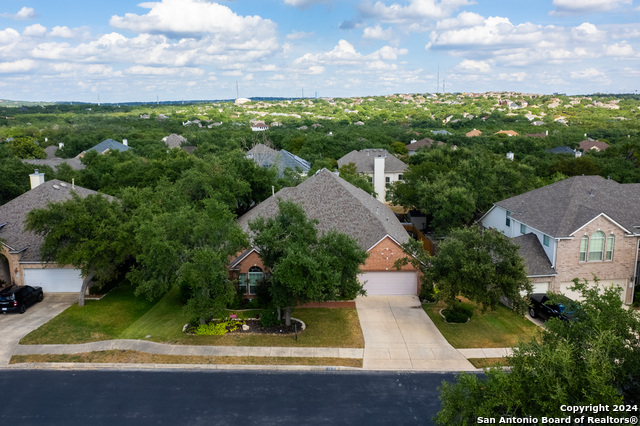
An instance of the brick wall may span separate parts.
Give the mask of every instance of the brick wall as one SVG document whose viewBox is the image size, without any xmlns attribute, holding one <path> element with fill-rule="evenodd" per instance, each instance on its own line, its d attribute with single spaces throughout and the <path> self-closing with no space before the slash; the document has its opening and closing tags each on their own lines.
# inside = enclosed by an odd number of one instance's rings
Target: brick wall
<svg viewBox="0 0 640 426">
<path fill-rule="evenodd" d="M 616 225 L 607 219 L 601 216 L 576 232 L 573 239 L 559 241 L 556 262 L 556 270 L 559 274 L 552 282 L 552 291 L 559 291 L 561 283 L 570 281 L 575 278 L 592 280 L 594 274 L 603 282 L 610 280 L 626 280 L 627 284 L 632 280 L 634 273 L 638 239 L 634 237 L 625 237 L 625 233 Z M 604 232 L 605 238 L 613 233 L 615 237 L 613 260 L 609 261 L 592 261 L 580 262 L 580 241 L 583 235 L 591 236 L 598 230 Z M 626 290 L 627 294 L 625 298 L 627 303 L 631 303 L 632 289 L 627 285 Z"/>
<path fill-rule="evenodd" d="M 396 271 L 396 268 L 393 266 L 395 261 L 406 256 L 401 247 L 397 243 L 387 236 L 376 245 L 369 251 L 369 256 L 364 264 L 361 268 L 362 272 L 381 271 Z M 414 271 L 413 265 L 408 264 L 400 269 L 404 271 Z"/>
</svg>

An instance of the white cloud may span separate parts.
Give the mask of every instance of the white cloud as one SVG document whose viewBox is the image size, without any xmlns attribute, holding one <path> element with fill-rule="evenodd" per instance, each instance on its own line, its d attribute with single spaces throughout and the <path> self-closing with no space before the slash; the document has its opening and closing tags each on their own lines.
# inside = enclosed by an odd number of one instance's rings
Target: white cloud
<svg viewBox="0 0 640 426">
<path fill-rule="evenodd" d="M 621 42 L 606 47 L 606 55 L 618 58 L 627 58 L 631 57 L 636 56 L 633 47 L 625 41 Z"/>
<path fill-rule="evenodd" d="M 577 27 L 571 29 L 571 33 L 574 39 L 581 41 L 586 41 L 590 42 L 601 41 L 606 38 L 606 32 L 600 30 L 594 25 L 590 23 L 585 22 Z"/>
<path fill-rule="evenodd" d="M 527 73 L 525 72 L 517 72 L 513 73 L 500 73 L 497 78 L 501 81 L 517 82 L 521 82 L 526 81 L 529 77 Z"/>
<path fill-rule="evenodd" d="M 0 32 L 0 46 L 14 43 L 18 41 L 20 37 L 20 34 L 15 30 L 11 28 L 6 28 L 8 29 L 2 30 Z"/>
<path fill-rule="evenodd" d="M 367 56 L 371 59 L 392 60 L 396 60 L 400 56 L 408 54 L 408 49 L 404 48 L 396 48 L 389 46 L 385 46 L 380 49 Z"/>
<path fill-rule="evenodd" d="M 391 28 L 388 28 L 384 31 L 380 25 L 376 25 L 375 27 L 368 27 L 364 28 L 363 33 L 363 39 L 370 39 L 389 40 L 393 38 L 393 32 Z"/>
<path fill-rule="evenodd" d="M 74 39 L 83 38 L 88 35 L 88 30 L 86 27 L 70 28 L 66 26 L 56 26 L 51 29 L 50 35 L 51 37 L 69 39 Z"/>
<path fill-rule="evenodd" d="M 11 62 L 0 62 L 0 73 L 17 73 L 26 72 L 31 70 L 35 68 L 36 62 L 32 60 L 27 59 L 24 59 Z"/>
<path fill-rule="evenodd" d="M 464 60 L 456 67 L 457 70 L 465 72 L 487 73 L 491 71 L 491 66 L 486 61 Z"/>
<path fill-rule="evenodd" d="M 288 5 L 293 6 L 300 9 L 305 9 L 310 7 L 316 4 L 326 3 L 331 0 L 284 0 L 284 3 Z"/>
<path fill-rule="evenodd" d="M 293 62 L 294 66 L 305 66 L 309 64 L 315 64 L 331 66 L 361 66 L 366 67 L 375 65 L 367 64 L 367 61 L 391 61 L 399 58 L 397 57 L 408 54 L 408 49 L 402 48 L 396 48 L 389 46 L 385 46 L 374 52 L 368 55 L 364 55 L 356 51 L 355 47 L 350 43 L 343 39 L 329 52 L 314 54 L 308 53 L 298 58 Z"/>
<path fill-rule="evenodd" d="M 16 14 L 4 13 L 0 14 L 0 17 L 8 18 L 16 20 L 28 20 L 37 18 L 37 14 L 33 8 L 27 7 L 22 7 Z"/>
<path fill-rule="evenodd" d="M 550 14 L 564 15 L 575 14 L 586 14 L 591 13 L 604 12 L 626 5 L 631 5 L 633 0 L 553 0 L 553 4 L 556 8 Z"/>
<path fill-rule="evenodd" d="M 405 5 L 394 3 L 388 6 L 383 1 L 378 1 L 374 4 L 370 3 L 364 3 L 359 6 L 359 10 L 364 16 L 377 19 L 383 22 L 394 23 L 419 23 L 424 24 L 424 20 L 433 20 L 446 18 L 459 8 L 470 5 L 475 4 L 475 2 L 471 0 L 410 0 L 409 4 Z"/>
<path fill-rule="evenodd" d="M 484 20 L 484 17 L 478 14 L 470 12 L 460 12 L 455 18 L 450 18 L 441 20 L 437 22 L 436 26 L 436 30 L 444 30 L 478 26 L 482 24 Z"/>
<path fill-rule="evenodd" d="M 24 29 L 22 34 L 29 37 L 41 37 L 45 36 L 47 31 L 46 27 L 45 27 L 40 24 L 35 24 L 30 26 L 29 26 Z"/>
<path fill-rule="evenodd" d="M 289 34 L 285 37 L 289 40 L 296 40 L 304 38 L 313 36 L 315 33 L 311 32 L 298 31 L 294 31 Z"/>
<path fill-rule="evenodd" d="M 136 65 L 138 66 L 133 66 L 125 70 L 125 73 L 131 75 L 167 76 L 179 76 L 183 77 L 190 76 L 199 76 L 204 74 L 204 70 L 197 68 L 173 67 L 155 67 Z"/>
<path fill-rule="evenodd" d="M 602 72 L 592 67 L 584 70 L 578 71 L 574 71 L 570 73 L 570 77 L 575 80 L 586 80 L 600 82 L 608 82 L 610 81 L 606 75 Z"/>
</svg>

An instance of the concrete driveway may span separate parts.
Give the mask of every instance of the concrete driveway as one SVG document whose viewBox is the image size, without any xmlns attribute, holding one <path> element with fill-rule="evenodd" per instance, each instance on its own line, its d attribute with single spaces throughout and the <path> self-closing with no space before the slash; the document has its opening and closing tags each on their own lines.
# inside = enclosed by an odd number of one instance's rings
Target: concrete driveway
<svg viewBox="0 0 640 426">
<path fill-rule="evenodd" d="M 8 365 L 11 357 L 17 347 L 20 340 L 29 333 L 52 319 L 73 304 L 78 298 L 78 294 L 45 294 L 44 300 L 29 307 L 24 314 L 12 313 L 0 314 L 0 368 Z"/>
<path fill-rule="evenodd" d="M 475 370 L 472 364 L 459 352 L 449 344 L 423 310 L 417 296 L 367 296 L 356 298 L 356 305 L 365 341 L 363 368 L 367 369 L 382 370 L 404 369 L 409 370 L 456 371 Z"/>
</svg>

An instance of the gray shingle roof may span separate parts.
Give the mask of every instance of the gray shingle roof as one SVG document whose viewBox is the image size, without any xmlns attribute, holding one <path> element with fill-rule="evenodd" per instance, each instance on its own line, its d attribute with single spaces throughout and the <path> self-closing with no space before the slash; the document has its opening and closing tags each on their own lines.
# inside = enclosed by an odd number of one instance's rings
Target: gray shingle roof
<svg viewBox="0 0 640 426">
<path fill-rule="evenodd" d="M 284 176 L 284 170 L 288 168 L 293 170 L 300 169 L 302 173 L 306 173 L 310 170 L 311 164 L 307 161 L 285 150 L 277 151 L 263 144 L 257 144 L 247 152 L 247 158 L 253 159 L 260 167 L 270 167 L 275 164 L 279 171 L 280 176 Z"/>
<path fill-rule="evenodd" d="M 28 212 L 35 209 L 45 208 L 49 202 L 55 203 L 65 201 L 71 198 L 72 185 L 55 179 L 44 183 L 12 200 L 0 206 L 0 224 L 6 222 L 5 226 L 0 229 L 0 237 L 12 251 L 20 251 L 26 249 L 22 254 L 20 261 L 41 261 L 40 248 L 43 243 L 43 238 L 33 233 L 24 231 L 23 224 Z M 76 185 L 74 190 L 81 198 L 97 192 Z M 54 188 L 55 184 L 59 189 Z M 110 200 L 112 197 L 107 196 Z"/>
<path fill-rule="evenodd" d="M 98 153 L 102 153 L 107 150 L 111 150 L 126 151 L 130 149 L 130 147 L 112 139 L 107 139 L 86 151 L 96 150 Z"/>
<path fill-rule="evenodd" d="M 385 173 L 400 173 L 405 171 L 408 166 L 403 162 L 392 155 L 385 149 L 365 149 L 360 151 L 352 151 L 341 158 L 337 162 L 338 166 L 341 167 L 350 163 L 355 163 L 358 173 L 374 173 L 374 158 L 381 156 L 385 157 Z"/>
<path fill-rule="evenodd" d="M 512 241 L 519 246 L 519 254 L 523 259 L 525 264 L 525 268 L 528 276 L 539 276 L 556 275 L 556 271 L 552 266 L 547 256 L 536 235 L 532 233 L 526 234 L 513 238 Z"/>
<path fill-rule="evenodd" d="M 77 170 L 83 170 L 86 166 L 82 163 L 80 159 L 76 158 L 65 159 L 61 158 L 48 158 L 46 159 L 28 159 L 22 160 L 23 163 L 32 164 L 37 166 L 40 165 L 46 165 L 56 169 L 62 164 L 68 164 L 72 169 Z"/>
<path fill-rule="evenodd" d="M 408 240 L 409 236 L 392 211 L 387 206 L 360 189 L 352 185 L 328 170 L 322 169 L 296 187 L 290 188 L 285 188 L 266 200 L 238 219 L 238 223 L 245 231 L 249 232 L 248 223 L 261 216 L 266 218 L 275 216 L 278 212 L 277 199 L 295 202 L 302 206 L 308 218 L 314 218 L 319 221 L 317 228 L 321 233 L 332 229 L 351 236 L 356 240 L 362 249 L 367 250 L 387 235 L 402 244 Z"/>
<path fill-rule="evenodd" d="M 429 138 L 424 138 L 412 143 L 410 143 L 407 147 L 408 151 L 417 151 L 419 148 L 426 147 L 430 148 L 435 142 L 435 141 Z M 437 146 L 441 146 L 445 144 L 441 141 L 437 141 Z"/>
<path fill-rule="evenodd" d="M 551 149 L 547 149 L 546 152 L 554 154 L 575 154 L 574 150 L 567 146 L 560 146 Z"/>
<path fill-rule="evenodd" d="M 640 225 L 640 184 L 620 184 L 612 180 L 605 179 L 599 176 L 576 176 L 496 203 L 496 205 L 510 211 L 512 218 L 553 237 L 567 237 L 600 214 L 605 214 L 630 232 L 636 233 L 640 230 L 633 228 Z"/>
<path fill-rule="evenodd" d="M 175 134 L 171 134 L 171 135 L 164 138 L 163 139 L 163 140 L 170 149 L 175 148 L 180 148 L 183 142 L 187 142 L 187 139 L 180 135 Z"/>
</svg>

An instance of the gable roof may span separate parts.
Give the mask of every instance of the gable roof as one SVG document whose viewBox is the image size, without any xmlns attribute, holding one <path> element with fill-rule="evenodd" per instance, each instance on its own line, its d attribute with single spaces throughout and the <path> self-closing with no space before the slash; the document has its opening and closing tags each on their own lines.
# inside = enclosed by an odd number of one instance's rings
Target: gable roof
<svg viewBox="0 0 640 426">
<path fill-rule="evenodd" d="M 530 233 L 513 238 L 512 241 L 519 246 L 519 255 L 523 258 L 527 275 L 528 276 L 548 276 L 557 274 L 555 270 L 552 266 L 537 236 L 533 233 Z"/>
<path fill-rule="evenodd" d="M 569 154 L 574 155 L 575 151 L 569 147 L 567 146 L 561 146 L 550 149 L 548 149 L 544 152 L 546 152 L 554 154 Z"/>
<path fill-rule="evenodd" d="M 374 173 L 374 162 L 376 157 L 385 157 L 385 165 L 384 169 L 385 173 L 389 173 L 404 172 L 408 166 L 403 162 L 392 155 L 385 149 L 364 149 L 360 151 L 352 151 L 341 158 L 337 162 L 339 168 L 350 163 L 355 163 L 358 173 Z"/>
<path fill-rule="evenodd" d="M 180 148 L 183 142 L 187 142 L 187 139 L 180 135 L 176 134 L 172 134 L 162 139 L 170 149 L 175 148 Z"/>
<path fill-rule="evenodd" d="M 130 149 L 130 147 L 112 139 L 107 139 L 86 151 L 90 151 L 94 150 L 101 154 L 107 150 L 111 150 L 126 151 Z"/>
<path fill-rule="evenodd" d="M 599 176 L 576 176 L 520 195 L 497 202 L 495 205 L 510 211 L 512 218 L 553 237 L 569 237 L 577 230 L 603 213 L 629 233 L 640 233 L 636 227 L 640 227 L 640 184 L 620 184 L 612 180 L 605 179 Z"/>
<path fill-rule="evenodd" d="M 311 169 L 311 163 L 285 150 L 277 151 L 263 144 L 257 144 L 248 151 L 246 155 L 249 158 L 255 161 L 259 166 L 267 168 L 276 165 L 279 171 L 279 176 L 283 176 L 285 169 L 289 168 L 293 170 L 299 169 L 306 174 Z"/>
<path fill-rule="evenodd" d="M 335 230 L 353 237 L 362 249 L 368 250 L 387 235 L 402 244 L 409 240 L 409 236 L 390 208 L 364 191 L 352 185 L 328 170 L 322 169 L 296 187 L 284 188 L 260 204 L 238 219 L 238 224 L 245 232 L 249 232 L 249 223 L 259 217 L 271 218 L 278 213 L 277 200 L 292 201 L 303 208 L 308 218 L 313 218 L 319 221 L 316 227 L 320 233 Z"/>
<path fill-rule="evenodd" d="M 0 206 L 0 223 L 7 223 L 4 227 L 0 228 L 0 238 L 4 240 L 4 244 L 12 251 L 18 252 L 23 251 L 20 261 L 41 261 L 40 249 L 43 243 L 43 238 L 33 233 L 24 231 L 24 221 L 29 211 L 47 207 L 49 202 L 53 203 L 65 201 L 71 199 L 71 192 L 75 191 L 79 196 L 84 197 L 98 192 L 77 186 L 73 190 L 71 184 L 55 179 L 43 183 L 31 190 Z M 107 196 L 110 200 L 112 197 Z"/>
<path fill-rule="evenodd" d="M 406 146 L 408 151 L 417 151 L 419 148 L 426 147 L 430 148 L 435 142 L 435 141 L 429 138 L 423 138 Z M 443 141 L 438 141 L 436 145 L 440 146 L 444 145 Z"/>
<path fill-rule="evenodd" d="M 584 140 L 579 143 L 579 148 L 586 152 L 587 151 L 592 150 L 592 149 L 596 151 L 603 151 L 609 148 L 609 144 L 606 143 L 601 141 L 587 139 L 589 140 Z"/>
<path fill-rule="evenodd" d="M 473 129 L 473 130 L 466 133 L 465 136 L 468 137 L 474 137 L 482 135 L 482 132 L 476 129 Z"/>
</svg>

